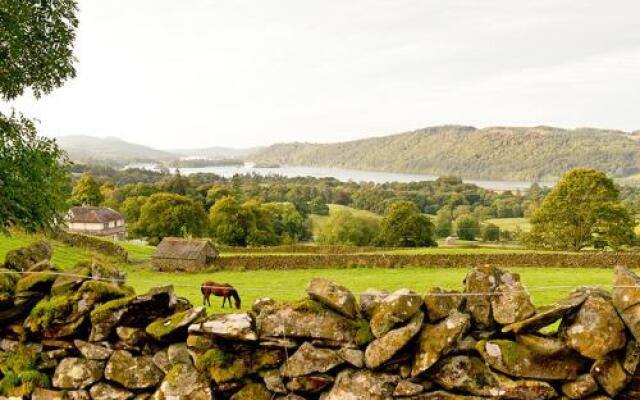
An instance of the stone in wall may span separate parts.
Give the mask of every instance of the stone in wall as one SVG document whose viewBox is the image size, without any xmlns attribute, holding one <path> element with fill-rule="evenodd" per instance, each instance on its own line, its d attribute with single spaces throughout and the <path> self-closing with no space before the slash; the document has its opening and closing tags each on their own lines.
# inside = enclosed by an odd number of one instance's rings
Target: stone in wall
<svg viewBox="0 0 640 400">
<path fill-rule="evenodd" d="M 349 289 L 318 278 L 310 284 L 307 298 L 287 304 L 260 298 L 248 313 L 207 315 L 205 308 L 195 307 L 176 296 L 171 287 L 155 288 L 144 294 L 135 294 L 118 280 L 102 282 L 90 278 L 97 272 L 83 264 L 75 265 L 79 278 L 61 280 L 45 272 L 56 270 L 47 259 L 30 265 L 44 274 L 2 275 L 0 294 L 0 399 L 36 399 L 273 400 L 372 400 L 587 399 L 637 399 L 640 392 L 640 351 L 635 339 L 640 325 L 640 279 L 628 269 L 618 267 L 614 273 L 615 286 L 612 295 L 600 289 L 582 288 L 552 306 L 535 308 L 518 276 L 490 266 L 477 267 L 467 275 L 464 294 L 440 288 L 429 290 L 424 297 L 406 288 L 390 293 L 372 288 L 360 297 L 360 305 Z"/>
</svg>

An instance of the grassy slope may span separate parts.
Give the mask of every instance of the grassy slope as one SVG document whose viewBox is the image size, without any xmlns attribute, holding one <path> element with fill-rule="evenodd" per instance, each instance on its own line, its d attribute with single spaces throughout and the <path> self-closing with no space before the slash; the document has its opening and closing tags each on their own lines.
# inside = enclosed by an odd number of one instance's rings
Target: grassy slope
<svg viewBox="0 0 640 400">
<path fill-rule="evenodd" d="M 129 282 L 139 294 L 154 286 L 172 284 L 176 286 L 176 292 L 198 305 L 201 301 L 199 286 L 202 282 L 208 280 L 231 283 L 238 289 L 243 299 L 243 308 L 247 309 L 256 298 L 267 296 L 283 301 L 291 301 L 305 296 L 304 290 L 311 277 L 322 276 L 347 286 L 357 295 L 370 286 L 390 290 L 407 287 L 421 293 L 434 286 L 441 286 L 449 288 L 461 288 L 463 278 L 468 270 L 464 268 L 438 269 L 423 267 L 396 269 L 374 269 L 368 268 L 279 271 L 223 272 L 195 274 L 161 273 L 150 271 L 147 263 L 129 265 L 119 264 L 128 274 Z M 553 302 L 570 291 L 570 289 L 557 289 L 538 291 L 535 287 L 560 285 L 565 286 L 596 285 L 611 285 L 612 271 L 605 269 L 520 268 L 511 268 L 515 272 L 520 273 L 523 281 L 529 288 L 535 302 L 539 305 Z M 79 260 L 96 257 L 103 262 L 115 262 L 92 252 L 67 246 L 54 241 L 54 262 L 62 268 L 67 269 Z M 9 237 L 0 235 L 0 260 L 3 260 L 7 251 L 30 243 L 39 237 L 16 233 Z M 140 257 L 148 259 L 151 248 L 128 244 L 127 247 Z M 449 249 L 464 252 L 486 251 L 482 249 Z M 220 311 L 218 298 L 211 311 Z"/>
<path fill-rule="evenodd" d="M 492 223 L 498 226 L 501 230 L 514 231 L 519 227 L 523 232 L 527 232 L 531 230 L 531 225 L 528 218 L 496 218 L 492 219 L 489 219 L 484 222 L 488 223 Z"/>
</svg>

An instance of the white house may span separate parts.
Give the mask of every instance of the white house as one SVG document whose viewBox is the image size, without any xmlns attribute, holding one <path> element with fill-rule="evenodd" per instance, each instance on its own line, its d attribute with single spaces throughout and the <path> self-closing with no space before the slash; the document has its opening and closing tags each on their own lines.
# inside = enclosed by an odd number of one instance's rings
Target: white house
<svg viewBox="0 0 640 400">
<path fill-rule="evenodd" d="M 67 228 L 69 232 L 86 234 L 96 236 L 105 237 L 109 237 L 115 240 L 124 240 L 126 237 L 126 223 L 123 215 L 112 209 L 108 208 L 88 207 L 83 206 L 81 207 L 72 207 L 69 213 Z"/>
</svg>

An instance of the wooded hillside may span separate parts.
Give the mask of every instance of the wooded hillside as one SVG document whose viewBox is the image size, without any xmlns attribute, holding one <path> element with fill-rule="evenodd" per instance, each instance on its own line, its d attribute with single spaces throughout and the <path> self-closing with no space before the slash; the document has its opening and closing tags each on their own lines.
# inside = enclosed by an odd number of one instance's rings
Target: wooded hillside
<svg viewBox="0 0 640 400">
<path fill-rule="evenodd" d="M 640 144 L 636 135 L 618 131 L 583 128 L 572 130 L 549 127 L 496 127 L 479 129 L 461 126 L 442 126 L 429 128 L 393 135 L 339 143 L 327 144 L 294 143 L 273 145 L 250 156 L 251 161 L 294 165 L 352 168 L 356 169 L 461 176 L 467 178 L 513 180 L 537 180 L 556 179 L 570 169 L 577 167 L 593 167 L 617 178 L 640 173 Z"/>
</svg>

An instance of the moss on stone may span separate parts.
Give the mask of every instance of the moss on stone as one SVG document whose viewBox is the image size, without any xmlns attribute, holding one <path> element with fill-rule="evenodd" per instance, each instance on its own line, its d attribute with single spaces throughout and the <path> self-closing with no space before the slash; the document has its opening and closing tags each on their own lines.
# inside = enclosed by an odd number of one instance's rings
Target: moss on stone
<svg viewBox="0 0 640 400">
<path fill-rule="evenodd" d="M 0 371 L 4 377 L 0 381 L 0 395 L 9 396 L 28 396 L 35 387 L 50 387 L 50 381 L 47 375 L 37 370 L 36 367 L 39 356 L 38 349 L 35 347 L 18 344 L 14 350 L 9 352 L 0 352 Z"/>
<path fill-rule="evenodd" d="M 234 394 L 231 398 L 231 400 L 269 400 L 272 398 L 272 394 L 264 385 L 259 383 L 251 382 L 246 385 L 239 391 Z"/>
<path fill-rule="evenodd" d="M 12 294 L 15 292 L 15 288 L 17 280 L 19 279 L 19 275 L 7 269 L 0 268 L 0 292 L 4 292 Z"/>
<path fill-rule="evenodd" d="M 206 369 L 213 365 L 224 365 L 228 363 L 233 358 L 232 355 L 218 348 L 214 348 L 207 351 L 199 357 L 198 356 L 197 365 L 199 369 Z"/>
<path fill-rule="evenodd" d="M 192 312 L 192 310 L 186 310 L 188 311 L 179 312 L 172 315 L 166 318 L 156 320 L 147 326 L 145 330 L 150 335 L 156 339 L 159 340 L 174 332 L 179 326 Z"/>
<path fill-rule="evenodd" d="M 56 278 L 56 276 L 52 274 L 42 273 L 31 273 L 22 277 L 16 284 L 15 290 L 18 294 L 18 292 L 31 291 L 37 287 L 42 286 L 49 287 L 53 283 Z"/>
<path fill-rule="evenodd" d="M 0 381 L 0 395 L 7 396 L 11 395 L 12 391 L 16 387 L 20 384 L 20 379 L 17 373 L 13 371 L 8 371 Z"/>
<path fill-rule="evenodd" d="M 325 306 L 318 302 L 308 299 L 304 299 L 293 303 L 292 302 L 291 307 L 295 310 L 301 312 L 319 313 L 324 312 L 328 310 Z"/>
<path fill-rule="evenodd" d="M 360 346 L 366 345 L 375 339 L 370 329 L 370 326 L 368 321 L 364 319 L 359 319 L 352 323 L 356 329 L 355 339 L 355 343 Z"/>
<path fill-rule="evenodd" d="M 103 321 L 109 317 L 111 313 L 125 307 L 136 297 L 133 295 L 113 300 L 112 300 L 94 308 L 91 313 L 91 322 L 95 324 L 97 322 Z"/>
<path fill-rule="evenodd" d="M 280 352 L 274 350 L 262 349 L 258 349 L 252 353 L 251 368 L 251 373 L 256 373 L 263 369 L 270 368 L 274 368 L 278 366 L 282 361 L 282 357 Z"/>
<path fill-rule="evenodd" d="M 0 310 L 8 309 L 12 307 L 13 305 L 13 297 L 10 293 L 4 292 L 0 292 Z"/>
<path fill-rule="evenodd" d="M 31 311 L 29 316 L 25 321 L 25 325 L 33 332 L 38 332 L 50 328 L 54 320 L 63 318 L 72 310 L 74 302 L 73 294 L 67 293 L 65 294 L 59 295 L 46 298 L 37 303 Z"/>
<path fill-rule="evenodd" d="M 56 278 L 52 286 L 51 290 L 51 294 L 56 295 L 65 293 L 70 291 L 76 287 L 84 280 L 88 279 L 91 273 L 90 267 L 76 265 L 73 269 L 68 272 L 69 275 L 61 275 Z"/>
<path fill-rule="evenodd" d="M 95 293 L 99 301 L 107 301 L 133 295 L 133 293 L 127 288 L 122 288 L 103 281 L 95 280 L 89 280 L 84 282 L 80 288 L 79 287 L 78 293 L 91 292 Z"/>
<path fill-rule="evenodd" d="M 237 357 L 230 353 L 218 348 L 209 350 L 198 358 L 197 363 L 198 368 L 202 370 L 207 370 L 212 380 L 219 384 L 240 379 L 252 372 L 250 366 L 250 361 L 241 356 Z"/>
</svg>

